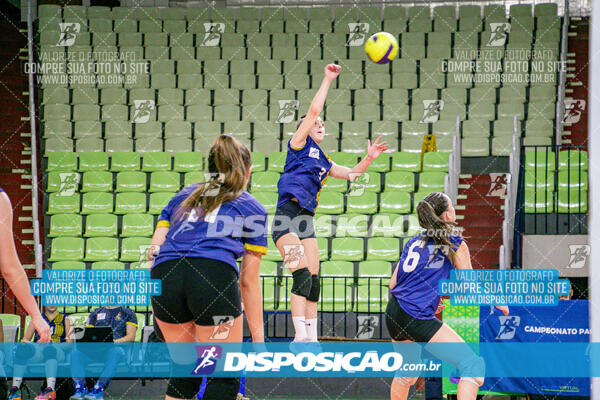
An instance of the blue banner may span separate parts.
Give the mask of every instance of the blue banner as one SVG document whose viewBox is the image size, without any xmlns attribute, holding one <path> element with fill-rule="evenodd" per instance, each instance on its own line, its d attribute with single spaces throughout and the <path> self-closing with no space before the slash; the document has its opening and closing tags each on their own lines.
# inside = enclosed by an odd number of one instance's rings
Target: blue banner
<svg viewBox="0 0 600 400">
<path fill-rule="evenodd" d="M 442 376 L 446 373 L 438 362 L 423 358 L 423 350 L 434 357 L 459 367 L 462 376 L 485 376 L 487 383 L 484 389 L 526 392 L 530 389 L 527 382 L 538 382 L 541 388 L 552 389 L 551 384 L 578 388 L 578 394 L 589 392 L 585 385 L 588 376 L 600 376 L 600 362 L 591 369 L 590 354 L 600 354 L 600 343 L 521 343 L 508 341 L 500 343 L 481 343 L 477 344 L 451 343 L 420 344 L 416 343 L 348 342 L 308 344 L 272 343 L 179 343 L 175 344 L 155 343 L 63 343 L 59 344 L 3 343 L 0 349 L 4 354 L 3 368 L 9 377 L 15 364 L 26 365 L 24 377 L 42 377 L 46 376 L 45 361 L 54 357 L 59 360 L 56 377 L 87 376 L 98 376 L 106 365 L 118 365 L 115 370 L 109 371 L 108 376 L 127 378 L 176 376 L 184 377 L 197 376 L 296 377 L 381 377 L 404 376 Z M 563 385 L 557 377 L 566 378 Z M 508 386 L 505 381 L 515 383 Z"/>
<path fill-rule="evenodd" d="M 540 344 L 552 343 L 557 345 L 552 357 L 551 363 L 569 365 L 575 371 L 582 366 L 571 363 L 570 351 L 579 351 L 588 358 L 591 348 L 586 348 L 589 340 L 589 323 L 588 300 L 561 300 L 556 307 L 510 307 L 510 315 L 505 316 L 497 310 L 486 307 L 480 307 L 480 332 L 481 354 L 487 361 L 488 365 L 504 366 L 507 371 L 518 362 L 512 354 L 499 351 L 493 351 L 489 344 Z M 590 380 L 575 373 L 571 375 L 547 377 L 526 377 L 516 373 L 503 378 L 487 378 L 482 390 L 536 394 L 582 396 L 590 396 Z M 521 358 L 535 358 L 541 356 L 536 353 L 531 353 Z M 542 360 L 532 359 L 535 365 Z"/>
</svg>

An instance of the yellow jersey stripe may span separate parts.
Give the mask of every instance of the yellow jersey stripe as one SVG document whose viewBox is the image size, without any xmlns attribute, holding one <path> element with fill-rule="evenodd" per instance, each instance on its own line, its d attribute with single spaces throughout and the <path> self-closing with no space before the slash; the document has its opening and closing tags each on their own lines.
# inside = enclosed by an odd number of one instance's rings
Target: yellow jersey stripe
<svg viewBox="0 0 600 400">
<path fill-rule="evenodd" d="M 244 246 L 245 249 L 248 250 L 260 253 L 261 254 L 266 255 L 267 253 L 267 247 L 265 246 L 256 245 L 247 243 Z"/>
<path fill-rule="evenodd" d="M 159 220 L 157 224 L 157 228 L 160 227 L 170 227 L 170 222 L 167 220 Z"/>
</svg>

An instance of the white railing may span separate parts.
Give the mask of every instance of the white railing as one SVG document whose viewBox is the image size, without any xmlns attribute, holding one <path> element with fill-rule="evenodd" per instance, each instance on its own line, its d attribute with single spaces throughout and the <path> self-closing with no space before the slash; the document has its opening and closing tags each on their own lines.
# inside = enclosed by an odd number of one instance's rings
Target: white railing
<svg viewBox="0 0 600 400">
<path fill-rule="evenodd" d="M 36 270 L 36 276 L 41 278 L 43 265 L 43 257 L 40 237 L 39 216 L 38 208 L 39 200 L 38 193 L 37 148 L 37 140 L 36 119 L 34 81 L 33 73 L 29 70 L 28 77 L 29 103 L 29 112 L 31 136 L 31 162 L 32 196 L 32 219 L 34 239 L 34 246 Z M 28 55 L 28 61 L 31 66 L 34 61 L 33 52 L 33 22 L 32 11 L 38 3 L 33 0 L 28 0 L 27 5 Z"/>
<path fill-rule="evenodd" d="M 569 17 L 568 7 L 565 7 L 565 11 L 562 24 L 561 31 L 560 65 L 559 72 L 559 80 L 556 107 L 556 116 L 555 139 L 554 143 L 559 146 L 562 142 L 563 126 L 563 122 L 565 110 L 565 88 L 566 84 L 567 52 L 568 51 L 567 46 L 568 39 Z"/>
<path fill-rule="evenodd" d="M 457 115 L 456 133 L 453 138 L 452 149 L 449 159 L 449 170 L 445 180 L 445 193 L 449 196 L 453 203 L 456 203 L 458 192 L 458 186 L 461 168 L 461 150 L 460 127 L 460 119 Z"/>
<path fill-rule="evenodd" d="M 502 226 L 502 242 L 499 253 L 499 261 L 500 269 L 508 269 L 511 265 L 511 257 L 513 245 L 514 220 L 516 208 L 516 199 L 518 179 L 518 174 L 520 162 L 520 148 L 519 144 L 520 136 L 520 130 L 518 126 L 519 122 L 517 116 L 514 116 L 513 123 L 513 131 L 511 152 L 509 156 L 509 175 L 506 182 L 507 188 L 506 196 L 504 200 L 504 220 Z"/>
</svg>

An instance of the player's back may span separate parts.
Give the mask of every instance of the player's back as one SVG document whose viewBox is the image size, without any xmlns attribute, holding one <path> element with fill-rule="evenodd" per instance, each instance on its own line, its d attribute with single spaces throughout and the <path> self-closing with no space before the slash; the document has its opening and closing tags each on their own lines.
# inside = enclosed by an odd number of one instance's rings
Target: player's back
<svg viewBox="0 0 600 400">
<path fill-rule="evenodd" d="M 411 316 L 421 319 L 430 319 L 435 317 L 435 313 L 440 299 L 438 287 L 440 279 L 448 279 L 450 271 L 454 267 L 448 255 L 448 249 L 434 243 L 431 239 L 420 233 L 408 241 L 405 245 L 397 268 L 396 283 L 392 291 L 401 307 Z M 451 241 L 454 253 L 458 248 L 463 240 L 460 236 L 451 235 Z"/>
</svg>

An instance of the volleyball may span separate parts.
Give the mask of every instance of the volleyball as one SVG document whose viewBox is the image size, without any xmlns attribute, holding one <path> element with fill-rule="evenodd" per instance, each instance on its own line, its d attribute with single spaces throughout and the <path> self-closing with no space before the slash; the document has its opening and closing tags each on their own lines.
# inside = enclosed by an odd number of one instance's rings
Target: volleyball
<svg viewBox="0 0 600 400">
<path fill-rule="evenodd" d="M 396 39 L 393 35 L 386 32 L 378 32 L 369 37 L 365 45 L 365 51 L 371 60 L 379 64 L 387 64 L 395 58 L 398 52 L 398 43 Z"/>
</svg>

